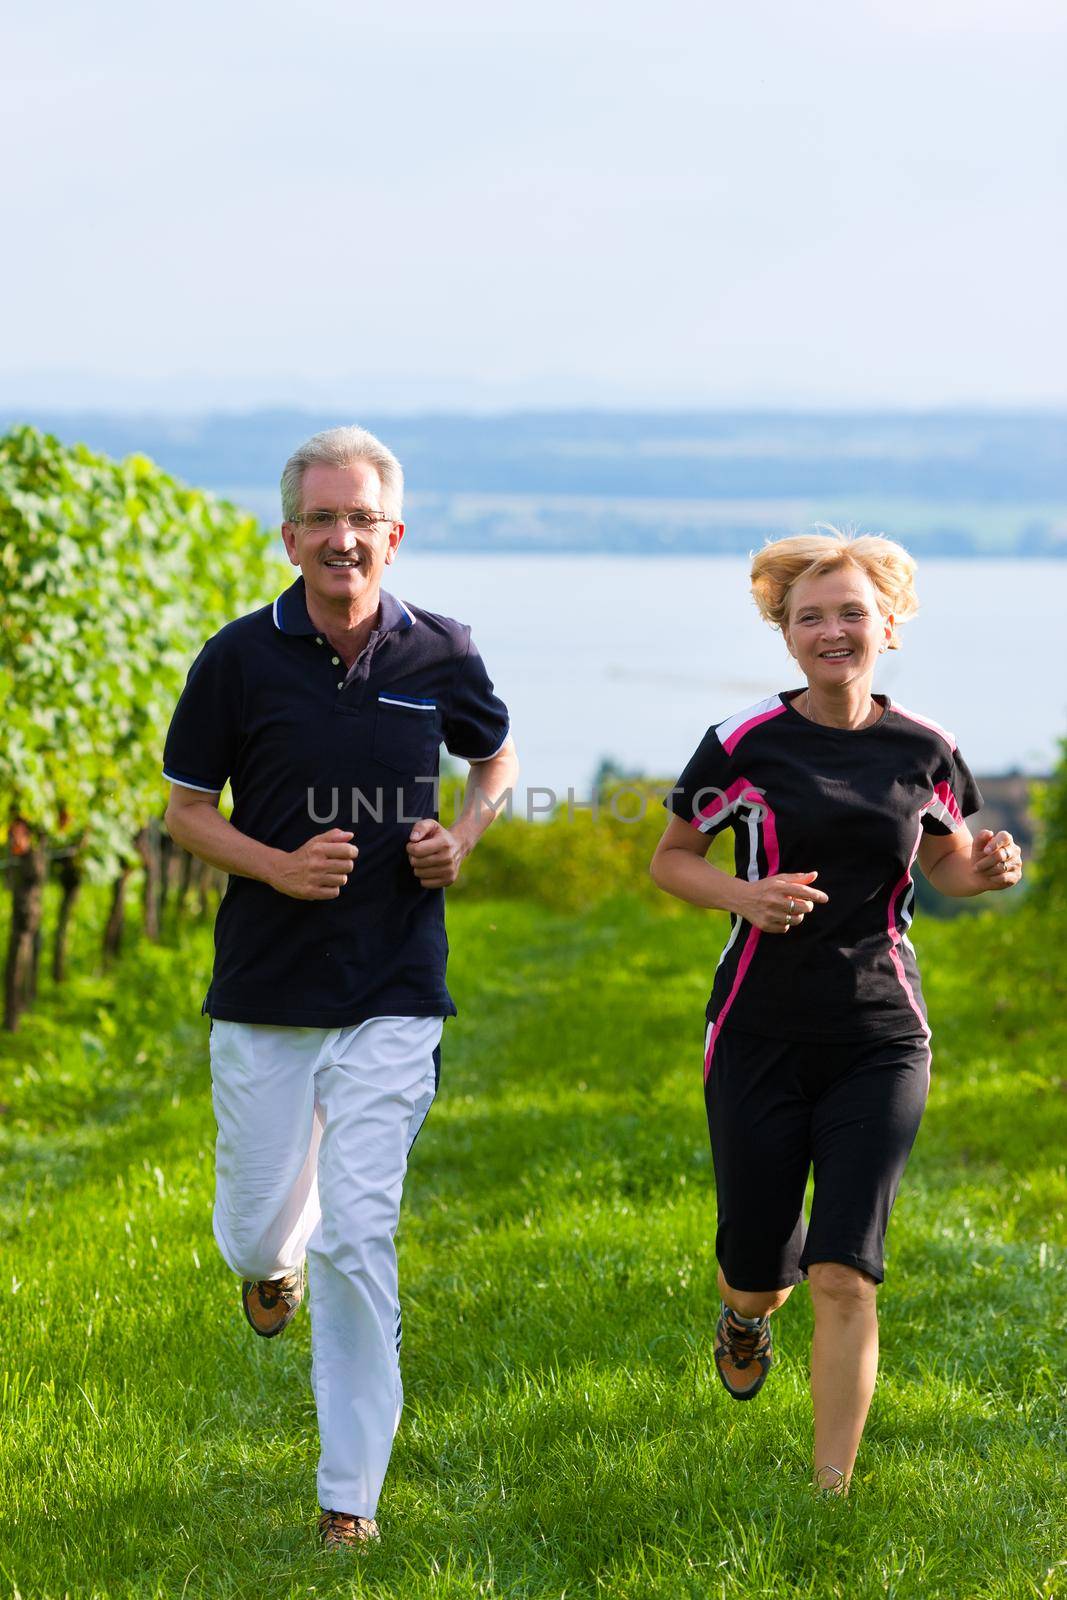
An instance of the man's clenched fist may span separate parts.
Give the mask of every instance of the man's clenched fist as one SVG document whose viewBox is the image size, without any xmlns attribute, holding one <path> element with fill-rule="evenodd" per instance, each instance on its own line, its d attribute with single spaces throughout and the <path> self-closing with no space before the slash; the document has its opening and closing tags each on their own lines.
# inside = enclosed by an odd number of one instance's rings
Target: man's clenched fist
<svg viewBox="0 0 1067 1600">
<path fill-rule="evenodd" d="M 407 854 L 413 870 L 421 885 L 428 888 L 446 887 L 456 882 L 465 852 L 456 838 L 435 819 L 421 819 L 413 825 L 407 846 Z"/>
<path fill-rule="evenodd" d="M 280 852 L 280 861 L 270 880 L 271 886 L 284 895 L 301 900 L 323 900 L 337 898 L 345 884 L 358 856 L 358 848 L 351 842 L 354 833 L 334 828 L 311 838 L 293 852 Z"/>
</svg>

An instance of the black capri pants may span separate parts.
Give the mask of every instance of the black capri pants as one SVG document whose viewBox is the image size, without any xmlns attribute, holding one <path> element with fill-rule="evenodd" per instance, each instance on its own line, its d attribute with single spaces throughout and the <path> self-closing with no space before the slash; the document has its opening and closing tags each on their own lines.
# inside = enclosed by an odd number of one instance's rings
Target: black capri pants
<svg viewBox="0 0 1067 1600">
<path fill-rule="evenodd" d="M 883 1242 L 898 1186 L 919 1126 L 928 1094 L 930 1054 L 927 1040 L 920 1034 L 855 1041 L 817 1042 L 775 1039 L 724 1026 L 716 1039 L 704 1088 L 719 1205 L 715 1254 L 731 1288 L 758 1292 L 797 1284 L 811 1263 L 834 1262 L 858 1268 L 880 1283 L 884 1278 Z M 810 1168 L 814 1167 L 814 1194 L 806 1237 L 803 1202 Z"/>
</svg>

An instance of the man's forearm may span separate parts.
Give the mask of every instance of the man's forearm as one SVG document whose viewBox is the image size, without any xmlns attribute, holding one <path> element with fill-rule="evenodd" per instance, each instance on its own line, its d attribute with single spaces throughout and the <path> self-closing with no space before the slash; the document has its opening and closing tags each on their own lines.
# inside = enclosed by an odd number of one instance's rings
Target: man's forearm
<svg viewBox="0 0 1067 1600">
<path fill-rule="evenodd" d="M 506 748 L 488 761 L 472 764 L 465 791 L 463 809 L 450 831 L 465 853 L 469 854 L 502 807 L 501 803 L 513 788 L 519 772 L 518 758 L 510 742 Z"/>
<path fill-rule="evenodd" d="M 168 808 L 164 820 L 171 837 L 183 848 L 205 862 L 232 875 L 260 880 L 273 886 L 275 871 L 282 853 L 241 832 L 210 803 Z"/>
</svg>

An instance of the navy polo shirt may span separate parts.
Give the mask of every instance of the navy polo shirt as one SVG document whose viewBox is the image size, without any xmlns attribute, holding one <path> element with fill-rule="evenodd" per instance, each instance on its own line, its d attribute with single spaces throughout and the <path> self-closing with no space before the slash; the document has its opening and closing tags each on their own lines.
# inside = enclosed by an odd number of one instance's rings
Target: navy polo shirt
<svg viewBox="0 0 1067 1600">
<path fill-rule="evenodd" d="M 164 777 L 178 785 L 213 793 L 232 783 L 234 827 L 262 843 L 290 852 L 331 827 L 353 830 L 359 854 L 348 882 L 335 900 L 297 901 L 254 879 L 231 876 L 216 919 L 214 972 L 202 1011 L 224 1020 L 333 1028 L 384 1015 L 455 1015 L 445 976 L 447 951 L 443 890 L 421 887 L 405 851 L 415 819 L 434 817 L 440 743 L 462 759 L 479 762 L 496 754 L 507 738 L 509 719 L 465 624 L 405 604 L 383 590 L 378 624 L 350 672 L 308 616 L 302 576 L 272 604 L 228 624 L 208 640 L 193 663 L 171 722 L 164 751 Z"/>
</svg>

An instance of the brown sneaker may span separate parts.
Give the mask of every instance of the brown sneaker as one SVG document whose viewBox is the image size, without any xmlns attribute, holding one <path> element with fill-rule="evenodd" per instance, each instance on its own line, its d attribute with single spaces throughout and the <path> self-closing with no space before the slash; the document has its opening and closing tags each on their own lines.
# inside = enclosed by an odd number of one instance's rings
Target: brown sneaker
<svg viewBox="0 0 1067 1600">
<path fill-rule="evenodd" d="M 376 1520 L 332 1510 L 323 1510 L 318 1521 L 318 1535 L 323 1548 L 328 1551 L 359 1547 L 380 1540 L 380 1534 Z"/>
<path fill-rule="evenodd" d="M 304 1291 L 303 1264 L 297 1272 L 276 1279 L 256 1281 L 245 1280 L 242 1284 L 242 1302 L 247 1320 L 257 1334 L 266 1338 L 274 1337 L 282 1332 L 295 1314 L 302 1300 Z"/>
<path fill-rule="evenodd" d="M 753 1397 L 761 1387 L 773 1363 L 769 1316 L 756 1319 L 745 1319 L 721 1302 L 721 1313 L 717 1324 L 714 1360 L 720 1379 L 730 1395 L 737 1400 L 746 1400 Z"/>
</svg>

